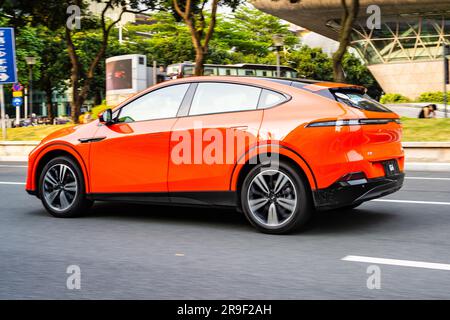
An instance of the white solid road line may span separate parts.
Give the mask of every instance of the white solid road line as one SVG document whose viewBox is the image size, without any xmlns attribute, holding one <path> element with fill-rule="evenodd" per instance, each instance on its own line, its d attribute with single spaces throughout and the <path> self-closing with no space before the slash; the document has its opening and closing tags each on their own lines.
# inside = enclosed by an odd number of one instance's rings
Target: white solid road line
<svg viewBox="0 0 450 320">
<path fill-rule="evenodd" d="M 421 201 L 403 200 L 399 200 L 381 199 L 376 199 L 374 200 L 370 200 L 373 202 L 384 202 L 399 203 L 414 204 L 418 204 L 437 205 L 449 205 L 450 207 L 450 202 L 439 202 L 425 201 Z"/>
<path fill-rule="evenodd" d="M 450 181 L 450 178 L 444 178 L 428 177 L 405 177 L 405 179 L 410 180 L 437 180 L 446 181 Z"/>
<path fill-rule="evenodd" d="M 450 271 L 450 264 L 434 263 L 425 262 L 419 261 L 401 260 L 370 257 L 360 256 L 354 256 L 350 255 L 340 259 L 344 261 L 359 262 L 374 264 L 379 264 L 400 266 L 407 267 L 421 268 Z"/>
<path fill-rule="evenodd" d="M 27 166 L 25 165 L 0 165 L 0 167 L 13 168 L 27 168 Z"/>
<path fill-rule="evenodd" d="M 4 182 L 0 181 L 0 186 L 1 184 L 6 185 L 26 185 L 26 183 L 22 182 Z"/>
</svg>

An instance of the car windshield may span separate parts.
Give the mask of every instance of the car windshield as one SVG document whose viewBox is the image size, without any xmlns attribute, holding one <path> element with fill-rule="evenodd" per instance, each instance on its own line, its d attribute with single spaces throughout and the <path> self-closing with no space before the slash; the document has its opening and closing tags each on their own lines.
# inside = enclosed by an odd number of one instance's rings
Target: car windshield
<svg viewBox="0 0 450 320">
<path fill-rule="evenodd" d="M 368 111 L 381 112 L 386 112 L 390 113 L 392 111 L 372 98 L 366 94 L 361 93 L 357 91 L 347 90 L 338 90 L 332 92 L 337 101 L 341 102 L 356 108 Z"/>
</svg>

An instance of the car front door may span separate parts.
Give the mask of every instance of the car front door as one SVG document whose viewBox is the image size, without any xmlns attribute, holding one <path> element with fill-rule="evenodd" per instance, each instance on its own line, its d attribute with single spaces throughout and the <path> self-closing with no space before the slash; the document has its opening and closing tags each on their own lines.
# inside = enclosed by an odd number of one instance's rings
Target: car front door
<svg viewBox="0 0 450 320">
<path fill-rule="evenodd" d="M 96 133 L 95 137 L 98 141 L 91 144 L 90 171 L 91 192 L 95 194 L 131 194 L 139 193 L 144 196 L 148 193 L 161 193 L 161 201 L 167 194 L 167 181 L 170 132 L 176 121 L 176 116 L 179 108 L 189 87 L 189 84 L 178 84 L 160 88 L 141 96 L 127 104 L 119 110 L 115 122 L 109 125 L 101 125 Z"/>
</svg>

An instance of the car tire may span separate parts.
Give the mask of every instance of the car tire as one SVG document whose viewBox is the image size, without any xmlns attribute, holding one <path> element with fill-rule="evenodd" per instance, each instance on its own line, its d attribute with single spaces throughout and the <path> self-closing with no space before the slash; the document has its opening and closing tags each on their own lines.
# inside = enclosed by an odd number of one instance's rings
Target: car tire
<svg viewBox="0 0 450 320">
<path fill-rule="evenodd" d="M 86 199 L 84 178 L 81 170 L 76 162 L 69 157 L 61 156 L 63 157 L 57 157 L 49 161 L 43 168 L 39 181 L 39 196 L 44 206 L 49 213 L 55 217 L 62 218 L 68 218 L 77 217 L 83 214 L 92 206 L 93 201 Z"/>
<path fill-rule="evenodd" d="M 260 164 L 251 169 L 244 180 L 240 192 L 242 210 L 250 223 L 258 230 L 264 233 L 275 234 L 286 234 L 294 231 L 306 226 L 312 214 L 313 210 L 312 202 L 306 181 L 288 164 L 282 162 L 269 165 Z"/>
</svg>

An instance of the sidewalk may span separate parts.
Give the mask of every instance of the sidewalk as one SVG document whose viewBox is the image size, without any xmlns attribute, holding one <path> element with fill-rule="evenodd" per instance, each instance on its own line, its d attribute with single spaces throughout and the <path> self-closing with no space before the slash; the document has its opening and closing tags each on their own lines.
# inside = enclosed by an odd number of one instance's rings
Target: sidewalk
<svg viewBox="0 0 450 320">
<path fill-rule="evenodd" d="M 418 116 L 422 107 L 431 104 L 429 103 L 401 103 L 397 104 L 385 104 L 385 107 L 386 106 L 393 111 L 403 117 L 414 118 L 418 118 Z M 437 118 L 445 118 L 444 108 L 444 104 L 436 104 L 438 108 L 436 115 Z M 448 114 L 450 117 L 450 105 L 448 105 Z"/>
</svg>

